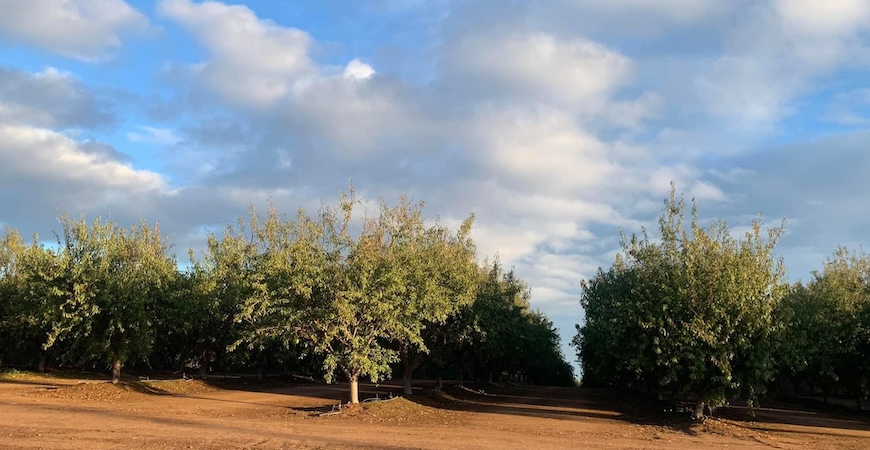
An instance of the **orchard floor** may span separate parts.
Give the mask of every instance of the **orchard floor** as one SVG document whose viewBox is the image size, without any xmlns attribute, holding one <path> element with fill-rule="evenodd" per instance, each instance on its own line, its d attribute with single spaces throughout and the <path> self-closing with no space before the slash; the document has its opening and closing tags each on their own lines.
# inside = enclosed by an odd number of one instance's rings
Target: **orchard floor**
<svg viewBox="0 0 870 450">
<path fill-rule="evenodd" d="M 701 425 L 689 425 L 684 416 L 668 417 L 652 409 L 643 410 L 629 400 L 615 398 L 608 392 L 585 389 L 555 388 L 518 388 L 495 395 L 454 388 L 447 394 L 421 394 L 322 416 L 347 395 L 344 386 L 298 385 L 234 381 L 208 384 L 197 381 L 130 382 L 116 386 L 96 380 L 45 377 L 26 374 L 0 377 L 0 449 L 236 449 L 357 448 L 486 449 L 723 449 L 777 448 L 784 449 L 870 449 L 870 424 L 861 418 L 828 415 L 783 404 L 767 405 L 753 422 L 748 420 L 745 409 L 733 407 L 723 411 L 726 418 L 710 420 Z M 362 385 L 361 397 L 384 396 L 399 390 L 395 385 Z"/>
</svg>

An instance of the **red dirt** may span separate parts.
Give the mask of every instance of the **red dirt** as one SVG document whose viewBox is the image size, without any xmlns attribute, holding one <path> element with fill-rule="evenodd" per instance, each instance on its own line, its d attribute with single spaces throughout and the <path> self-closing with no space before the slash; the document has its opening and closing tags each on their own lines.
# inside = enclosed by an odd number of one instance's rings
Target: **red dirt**
<svg viewBox="0 0 870 450">
<path fill-rule="evenodd" d="M 680 420 L 651 419 L 632 407 L 629 401 L 614 400 L 609 393 L 585 389 L 553 388 L 516 389 L 495 396 L 454 389 L 448 394 L 425 394 L 352 408 L 343 408 L 340 414 L 321 416 L 345 397 L 345 386 L 221 383 L 217 386 L 196 381 L 129 382 L 116 386 L 106 383 L 79 384 L 80 380 L 23 376 L 0 379 L 0 449 L 175 449 L 384 448 L 425 448 L 534 449 L 557 448 L 693 449 L 697 448 L 870 449 L 870 423 L 793 409 L 786 405 L 761 410 L 756 422 L 745 421 L 738 407 L 727 411 L 727 419 L 708 420 L 705 424 L 691 426 Z M 362 386 L 361 398 L 400 392 L 399 385 Z"/>
</svg>

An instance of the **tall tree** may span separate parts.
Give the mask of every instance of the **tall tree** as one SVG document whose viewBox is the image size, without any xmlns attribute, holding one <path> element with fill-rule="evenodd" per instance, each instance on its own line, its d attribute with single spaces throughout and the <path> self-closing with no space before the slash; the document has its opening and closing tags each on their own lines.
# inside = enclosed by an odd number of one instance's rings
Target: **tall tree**
<svg viewBox="0 0 870 450">
<path fill-rule="evenodd" d="M 552 323 L 543 313 L 531 309 L 530 302 L 531 290 L 512 271 L 504 272 L 499 262 L 485 263 L 477 269 L 478 277 L 477 289 L 473 303 L 462 307 L 444 326 L 440 341 L 433 345 L 436 358 L 433 369 L 439 372 L 446 367 L 454 367 L 463 382 L 466 375 L 481 381 L 507 381 L 554 385 L 574 385 L 573 368 L 565 361 L 560 349 L 559 335 Z"/>
<path fill-rule="evenodd" d="M 203 377 L 207 375 L 209 365 L 215 357 L 225 356 L 229 346 L 238 356 L 254 345 L 245 346 L 233 345 L 242 338 L 244 327 L 237 319 L 244 305 L 257 293 L 264 289 L 263 280 L 266 268 L 262 266 L 265 251 L 263 231 L 259 230 L 255 213 L 251 210 L 251 222 L 247 224 L 241 220 L 234 226 L 227 227 L 222 238 L 210 235 L 208 239 L 208 250 L 203 260 L 192 267 L 191 276 L 196 282 L 196 291 L 192 298 L 196 300 L 197 321 L 195 325 L 192 346 L 198 350 Z M 275 225 L 281 225 L 274 216 Z"/>
<path fill-rule="evenodd" d="M 689 229 L 684 229 L 685 207 L 673 190 L 660 218 L 661 242 L 653 242 L 646 236 L 623 238 L 623 254 L 609 271 L 601 271 L 591 280 L 584 283 L 581 303 L 586 313 L 586 323 L 581 327 L 575 340 L 584 369 L 584 380 L 697 399 L 696 416 L 703 416 L 705 406 L 716 407 L 729 395 L 744 394 L 754 403 L 773 374 L 771 335 L 774 326 L 773 311 L 786 291 L 782 262 L 772 252 L 782 232 L 782 227 L 763 232 L 760 219 L 754 221 L 750 230 L 740 239 L 731 236 L 725 223 L 718 220 L 705 229 L 698 222 L 697 211 L 693 207 Z"/>
<path fill-rule="evenodd" d="M 49 355 L 56 345 L 58 338 L 62 333 L 60 328 L 70 310 L 66 302 L 67 298 L 65 294 L 69 283 L 62 255 L 39 244 L 38 239 L 35 235 L 33 242 L 28 246 L 17 245 L 15 251 L 16 269 L 12 277 L 14 289 L 10 311 L 18 329 L 19 351 L 38 355 L 38 371 L 43 372 Z"/>
<path fill-rule="evenodd" d="M 20 300 L 19 287 L 16 282 L 18 269 L 18 258 L 24 245 L 18 231 L 6 227 L 0 243 L 0 369 L 4 362 L 4 357 L 8 356 L 22 341 L 17 334 L 21 327 L 21 323 L 16 316 L 17 301 Z"/>
<path fill-rule="evenodd" d="M 288 344 L 303 342 L 308 349 L 324 356 L 324 375 L 327 381 L 334 381 L 337 372 L 343 373 L 350 383 L 351 401 L 358 404 L 358 381 L 362 375 L 378 381 L 389 369 L 389 364 L 397 359 L 396 352 L 381 345 L 389 336 L 388 318 L 392 306 L 385 299 L 392 278 L 378 258 L 376 233 L 368 222 L 358 240 L 351 235 L 351 220 L 355 199 L 342 196 L 338 209 L 325 208 L 318 217 L 312 217 L 300 210 L 295 221 L 282 220 L 273 206 L 263 222 L 252 212 L 251 224 L 256 233 L 260 256 L 257 271 L 263 275 L 263 282 L 250 296 L 237 319 L 251 323 L 251 329 L 238 343 L 272 337 Z"/>
<path fill-rule="evenodd" d="M 396 277 L 395 282 L 398 289 L 394 292 L 397 297 L 391 300 L 398 306 L 399 315 L 393 338 L 398 342 L 403 371 L 403 390 L 405 394 L 411 395 L 413 371 L 423 363 L 429 351 L 428 344 L 440 334 L 439 328 L 462 307 L 473 302 L 477 282 L 476 275 L 477 270 L 474 245 L 469 236 L 474 216 L 466 219 L 455 233 L 438 222 L 427 227 L 423 214 L 423 203 L 413 204 L 404 195 L 397 206 L 391 207 L 382 200 L 376 226 L 383 234 L 383 262 Z"/>
<path fill-rule="evenodd" d="M 177 273 L 175 259 L 167 254 L 167 244 L 160 234 L 159 227 L 151 228 L 142 222 L 125 231 L 115 224 L 97 219 L 90 225 L 82 218 L 76 221 L 65 217 L 62 220 L 64 240 L 61 245 L 69 283 L 67 287 L 63 313 L 50 335 L 50 339 L 67 338 L 77 343 L 84 358 L 103 358 L 111 364 L 113 383 L 120 381 L 121 368 L 126 361 L 147 358 L 153 341 L 152 314 L 157 299 L 168 294 L 167 290 Z"/>
<path fill-rule="evenodd" d="M 397 346 L 425 351 L 422 334 L 428 324 L 441 323 L 465 299 L 470 288 L 469 267 L 473 257 L 473 247 L 467 236 L 470 226 L 469 219 L 455 236 L 442 226 L 425 227 L 419 208 L 404 201 L 393 209 L 382 202 L 376 215 L 361 214 L 358 222 L 354 222 L 354 211 L 358 203 L 352 192 L 341 196 L 338 207 L 324 209 L 314 218 L 301 210 L 294 221 L 282 220 L 273 207 L 262 223 L 253 215 L 261 258 L 257 264 L 263 276 L 262 284 L 251 296 L 239 318 L 255 324 L 245 339 L 272 337 L 296 344 L 323 357 L 325 378 L 331 382 L 339 372 L 350 382 L 350 402 L 358 403 L 358 382 L 362 376 L 376 382 L 391 373 L 391 364 L 399 361 Z"/>
<path fill-rule="evenodd" d="M 780 374 L 791 379 L 797 391 L 803 381 L 821 389 L 824 400 L 837 390 L 851 393 L 859 406 L 868 393 L 870 382 L 868 354 L 867 312 L 870 308 L 870 257 L 861 250 L 853 251 L 840 247 L 825 263 L 822 272 L 814 272 L 812 280 L 806 286 L 796 285 L 778 310 L 778 315 L 783 326 L 779 341 L 778 358 Z"/>
<path fill-rule="evenodd" d="M 522 361 L 521 349 L 523 334 L 523 315 L 530 307 L 530 291 L 527 285 L 514 274 L 513 270 L 505 272 L 497 261 L 485 267 L 472 310 L 474 332 L 469 355 L 472 361 L 472 368 L 476 378 L 491 382 L 502 373 L 515 371 Z"/>
</svg>

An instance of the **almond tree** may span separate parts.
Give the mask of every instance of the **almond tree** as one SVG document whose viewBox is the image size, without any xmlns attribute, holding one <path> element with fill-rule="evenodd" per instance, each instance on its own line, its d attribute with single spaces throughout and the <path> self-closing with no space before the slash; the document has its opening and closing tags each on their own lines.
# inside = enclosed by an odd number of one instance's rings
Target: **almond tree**
<svg viewBox="0 0 870 450">
<path fill-rule="evenodd" d="M 782 232 L 781 227 L 763 232 L 760 219 L 754 221 L 750 230 L 741 238 L 732 238 L 724 221 L 718 221 L 705 228 L 701 227 L 694 207 L 689 228 L 684 230 L 684 204 L 672 192 L 660 219 L 661 242 L 653 242 L 646 236 L 623 238 L 623 254 L 609 271 L 601 271 L 591 280 L 584 283 L 581 303 L 586 312 L 586 321 L 575 340 L 584 369 L 584 380 L 642 390 L 663 396 L 669 395 L 696 400 L 695 416 L 701 418 L 705 411 L 723 403 L 729 395 L 745 395 L 753 405 L 773 374 L 772 334 L 776 325 L 772 313 L 785 293 L 784 270 L 780 259 L 774 257 L 773 250 Z"/>
<path fill-rule="evenodd" d="M 799 284 L 794 286 L 777 311 L 783 328 L 781 333 L 777 352 L 780 374 L 791 379 L 796 391 L 802 382 L 807 382 L 813 388 L 820 388 L 825 402 L 834 391 L 851 392 L 860 410 L 863 400 L 870 392 L 870 353 L 870 321 L 870 257 L 861 250 L 853 251 L 840 247 L 824 264 L 822 271 L 814 272 L 812 280 L 805 286 Z"/>
<path fill-rule="evenodd" d="M 14 246 L 15 270 L 9 275 L 12 286 L 11 301 L 9 311 L 13 330 L 17 329 L 19 352 L 39 355 L 37 371 L 44 372 L 49 353 L 57 353 L 54 349 L 58 335 L 58 325 L 65 319 L 64 314 L 68 312 L 65 293 L 69 283 L 63 261 L 62 255 L 39 244 L 38 239 L 35 235 L 33 241 L 30 245 L 19 244 Z"/>
<path fill-rule="evenodd" d="M 63 292 L 65 297 L 60 318 L 49 335 L 49 345 L 56 339 L 70 340 L 85 358 L 104 358 L 112 366 L 112 383 L 119 383 L 122 365 L 127 361 L 147 358 L 153 341 L 152 312 L 158 297 L 166 295 L 177 272 L 175 260 L 167 254 L 167 243 L 160 235 L 159 227 L 151 228 L 142 222 L 125 230 L 112 223 L 96 219 L 90 226 L 84 219 L 74 220 L 62 217 L 63 240 L 60 244 L 68 284 Z"/>
<path fill-rule="evenodd" d="M 5 357 L 23 341 L 16 335 L 22 326 L 15 313 L 19 291 L 17 283 L 18 263 L 17 259 L 24 245 L 18 231 L 6 227 L 0 245 L 0 368 L 2 368 Z"/>
<path fill-rule="evenodd" d="M 395 277 L 381 258 L 380 232 L 366 220 L 358 237 L 352 236 L 350 228 L 355 199 L 342 196 L 339 209 L 326 208 L 315 218 L 300 210 L 295 221 L 282 220 L 273 206 L 263 223 L 252 213 L 251 228 L 255 229 L 260 256 L 256 263 L 257 269 L 263 276 L 263 282 L 250 297 L 237 320 L 250 322 L 251 330 L 236 345 L 269 337 L 281 340 L 286 344 L 300 344 L 310 351 L 323 356 L 324 377 L 329 382 L 334 381 L 337 373 L 342 373 L 350 384 L 350 402 L 359 403 L 358 383 L 361 376 L 377 381 L 390 371 L 390 364 L 397 361 L 397 352 L 385 345 L 395 325 L 395 309 L 390 292 L 396 289 Z"/>
<path fill-rule="evenodd" d="M 462 301 L 464 281 L 460 272 L 473 255 L 467 236 L 470 220 L 457 236 L 451 237 L 443 227 L 424 228 L 419 210 L 405 202 L 392 210 L 382 203 L 377 216 L 362 215 L 358 223 L 354 221 L 354 210 L 358 203 L 352 191 L 349 196 L 342 195 L 337 208 L 325 208 L 315 217 L 301 210 L 294 221 L 281 219 L 273 207 L 262 223 L 254 213 L 251 220 L 260 256 L 256 264 L 264 279 L 251 296 L 238 319 L 252 323 L 252 330 L 242 339 L 249 342 L 270 337 L 283 340 L 286 345 L 296 345 L 322 356 L 326 381 L 334 381 L 337 374 L 344 374 L 350 385 L 350 402 L 359 403 L 358 383 L 362 376 L 375 382 L 390 374 L 392 364 L 399 360 L 398 345 L 426 349 L 421 334 L 426 326 L 423 322 L 439 323 L 451 311 L 450 302 Z"/>
<path fill-rule="evenodd" d="M 257 292 L 263 288 L 262 281 L 264 274 L 263 267 L 258 265 L 263 257 L 262 253 L 263 249 L 259 248 L 257 222 L 250 223 L 250 227 L 240 220 L 236 225 L 227 227 L 220 239 L 213 235 L 209 235 L 207 251 L 202 260 L 193 264 L 189 275 L 194 283 L 191 299 L 194 303 L 194 316 L 190 345 L 197 350 L 202 376 L 206 378 L 212 360 L 220 356 L 226 356 L 227 350 L 237 350 L 238 345 L 233 345 L 241 337 L 243 330 L 237 318 L 244 304 Z M 237 355 L 243 352 L 235 351 Z"/>
<path fill-rule="evenodd" d="M 455 233 L 437 221 L 431 226 L 426 225 L 422 211 L 424 203 L 412 204 L 406 197 L 402 197 L 398 205 L 391 207 L 382 201 L 376 227 L 385 233 L 383 255 L 386 264 L 392 265 L 391 270 L 399 277 L 396 281 L 399 289 L 393 301 L 399 306 L 399 315 L 393 339 L 398 342 L 403 371 L 403 393 L 411 395 L 413 371 L 424 362 L 429 351 L 428 345 L 441 334 L 439 329 L 462 307 L 473 302 L 477 283 L 477 270 L 474 245 L 469 236 L 474 216 L 466 219 Z"/>
</svg>

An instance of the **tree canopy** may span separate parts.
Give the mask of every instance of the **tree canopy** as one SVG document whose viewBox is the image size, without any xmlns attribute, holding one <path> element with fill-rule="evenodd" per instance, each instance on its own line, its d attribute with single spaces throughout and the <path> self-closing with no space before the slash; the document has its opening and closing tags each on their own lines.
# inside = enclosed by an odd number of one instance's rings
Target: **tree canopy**
<svg viewBox="0 0 870 450">
<path fill-rule="evenodd" d="M 859 407 L 870 392 L 870 257 L 862 250 L 851 251 L 840 247 L 825 263 L 822 270 L 815 273 L 807 285 L 795 284 L 778 309 L 777 314 L 782 324 L 776 353 L 779 375 L 791 384 L 791 388 L 796 394 L 802 390 L 820 391 L 825 400 L 832 395 L 846 395 L 854 398 Z"/>
<path fill-rule="evenodd" d="M 648 235 L 624 237 L 622 253 L 611 268 L 584 282 L 581 303 L 586 313 L 586 320 L 574 340 L 583 366 L 585 383 L 627 387 L 664 396 L 697 400 L 697 415 L 703 415 L 704 406 L 719 406 L 731 395 L 745 394 L 752 402 L 762 393 L 773 374 L 771 340 L 775 326 L 773 312 L 785 293 L 784 269 L 781 260 L 772 253 L 782 233 L 782 226 L 763 232 L 760 219 L 756 220 L 742 238 L 732 237 L 725 222 L 716 221 L 706 228 L 700 226 L 696 208 L 692 208 L 689 226 L 685 227 L 685 204 L 673 191 L 659 219 L 659 240 L 651 240 Z"/>
</svg>

